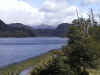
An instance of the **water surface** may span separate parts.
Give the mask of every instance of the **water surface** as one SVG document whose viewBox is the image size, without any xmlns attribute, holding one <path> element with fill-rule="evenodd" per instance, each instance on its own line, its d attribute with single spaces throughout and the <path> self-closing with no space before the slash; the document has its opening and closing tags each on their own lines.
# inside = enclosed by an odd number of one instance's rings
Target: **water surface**
<svg viewBox="0 0 100 75">
<path fill-rule="evenodd" d="M 53 49 L 57 49 L 60 48 L 67 43 L 67 39 L 66 38 L 50 37 L 40 37 L 36 38 L 0 38 L 0 67 L 7 66 L 5 65 L 11 64 L 13 63 L 22 61 L 29 58 L 34 57 L 47 52 Z"/>
</svg>

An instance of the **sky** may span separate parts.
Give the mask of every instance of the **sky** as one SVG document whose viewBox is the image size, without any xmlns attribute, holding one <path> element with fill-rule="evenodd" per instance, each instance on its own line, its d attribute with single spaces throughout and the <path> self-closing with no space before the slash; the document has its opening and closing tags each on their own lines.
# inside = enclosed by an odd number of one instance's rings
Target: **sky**
<svg viewBox="0 0 100 75">
<path fill-rule="evenodd" d="M 78 10 L 79 14 L 79 16 L 86 18 L 90 12 L 90 9 L 93 8 L 95 15 L 96 18 L 98 14 L 99 16 L 100 14 L 100 0 L 0 0 L 0 19 L 1 19 L 6 23 L 22 23 L 28 25 L 36 25 L 45 24 L 54 26 L 59 24 L 62 23 L 71 23 L 73 19 L 77 18 L 76 12 L 76 8 Z"/>
</svg>

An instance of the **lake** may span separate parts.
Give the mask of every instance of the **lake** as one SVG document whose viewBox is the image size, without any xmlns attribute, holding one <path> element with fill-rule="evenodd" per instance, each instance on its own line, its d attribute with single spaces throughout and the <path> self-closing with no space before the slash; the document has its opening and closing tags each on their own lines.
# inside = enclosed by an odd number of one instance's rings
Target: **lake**
<svg viewBox="0 0 100 75">
<path fill-rule="evenodd" d="M 25 60 L 29 58 L 36 57 L 34 56 L 39 56 L 39 55 L 47 52 L 53 49 L 58 49 L 62 47 L 63 45 L 67 44 L 67 40 L 66 38 L 52 37 L 38 37 L 36 38 L 0 38 L 0 67 L 7 66 L 5 65 L 11 64 Z"/>
</svg>

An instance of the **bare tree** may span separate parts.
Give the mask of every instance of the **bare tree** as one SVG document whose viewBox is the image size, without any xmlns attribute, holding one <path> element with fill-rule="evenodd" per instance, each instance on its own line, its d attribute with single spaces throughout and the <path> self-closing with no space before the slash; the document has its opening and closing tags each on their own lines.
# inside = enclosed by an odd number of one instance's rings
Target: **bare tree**
<svg viewBox="0 0 100 75">
<path fill-rule="evenodd" d="M 91 10 L 91 25 L 94 26 L 94 13 L 92 7 Z"/>
<path fill-rule="evenodd" d="M 88 20 L 82 17 L 80 19 L 79 14 L 77 8 L 76 11 L 78 20 L 81 30 L 79 30 L 83 33 L 83 37 L 86 36 L 88 36 L 88 31 L 90 23 L 90 22 L 87 21 Z M 90 14 L 89 16 L 89 21 L 90 21 Z"/>
</svg>

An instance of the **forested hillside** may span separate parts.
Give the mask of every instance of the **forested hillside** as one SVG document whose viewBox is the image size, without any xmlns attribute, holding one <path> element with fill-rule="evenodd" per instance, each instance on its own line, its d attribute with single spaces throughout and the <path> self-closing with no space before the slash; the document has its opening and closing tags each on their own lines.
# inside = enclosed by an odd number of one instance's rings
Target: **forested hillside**
<svg viewBox="0 0 100 75">
<path fill-rule="evenodd" d="M 62 36 L 62 37 L 66 36 L 67 32 L 68 34 L 68 28 L 73 24 L 65 23 L 61 23 L 63 24 L 59 24 L 57 28 L 55 30 L 53 34 L 56 36 Z"/>
<path fill-rule="evenodd" d="M 1 19 L 0 21 L 0 37 L 34 37 L 35 36 L 34 32 L 31 27 L 23 25 L 24 24 L 17 23 L 9 24 L 5 24 Z"/>
<path fill-rule="evenodd" d="M 14 23 L 8 24 L 4 23 L 1 19 L 0 21 L 0 37 L 42 37 L 40 36 L 45 37 L 62 37 L 66 36 L 66 35 L 68 31 L 69 26 L 71 26 L 71 24 L 65 23 L 60 24 L 55 28 L 56 27 L 52 27 L 45 25 L 40 25 L 40 27 L 36 27 L 38 28 L 30 26 L 19 23 Z"/>
<path fill-rule="evenodd" d="M 66 36 L 67 33 L 68 31 L 68 29 L 72 24 L 69 24 L 69 23 L 62 23 L 58 25 L 57 26 L 56 28 L 52 26 L 51 28 L 50 26 L 47 27 L 47 26 L 46 27 L 39 27 L 40 28 L 34 29 L 34 26 L 33 29 L 35 30 L 37 36 L 48 36 L 48 37 L 63 37 Z M 43 26 L 42 24 L 41 26 Z M 45 26 L 45 25 L 44 26 Z"/>
</svg>

